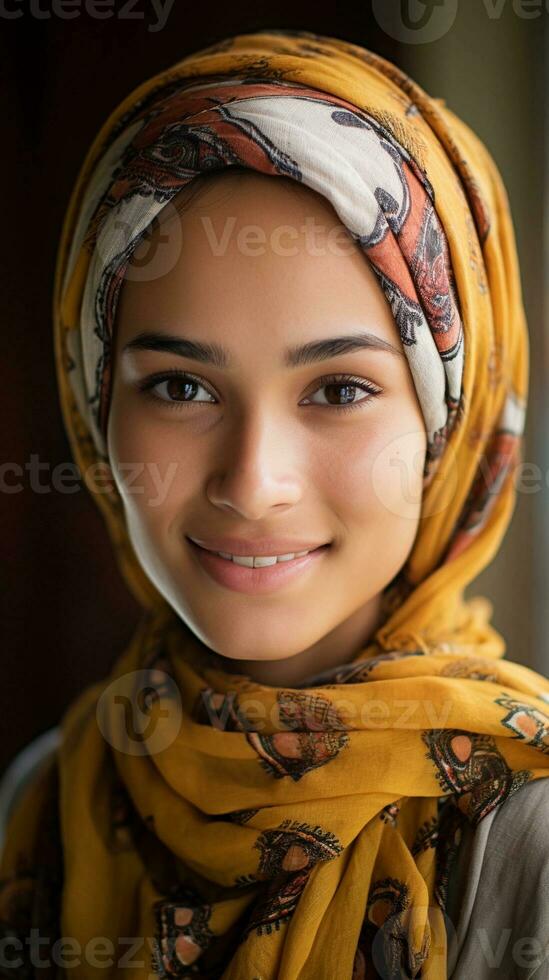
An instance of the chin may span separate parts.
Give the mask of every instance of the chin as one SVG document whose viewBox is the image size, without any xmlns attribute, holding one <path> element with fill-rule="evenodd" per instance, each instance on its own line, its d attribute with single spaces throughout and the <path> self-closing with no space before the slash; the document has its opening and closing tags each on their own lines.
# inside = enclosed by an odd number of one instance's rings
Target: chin
<svg viewBox="0 0 549 980">
<path fill-rule="evenodd" d="M 217 651 L 220 655 L 235 662 L 252 660 L 259 662 L 268 662 L 283 661 L 299 654 L 303 650 L 294 648 L 288 649 L 280 649 L 269 651 L 263 647 L 259 656 L 257 644 L 248 648 L 243 648 L 242 644 L 238 645 L 237 650 L 228 647 L 224 644 Z"/>
<path fill-rule="evenodd" d="M 245 661 L 249 660 L 267 662 L 281 661 L 290 658 L 306 649 L 307 645 L 297 647 L 293 645 L 290 647 L 279 644 L 268 645 L 259 638 L 251 639 L 236 635 L 234 642 L 227 642 L 226 636 L 220 637 L 219 642 L 215 642 L 215 635 L 210 634 L 210 640 L 204 640 L 210 648 L 220 655 L 233 661 Z"/>
<path fill-rule="evenodd" d="M 275 661 L 286 660 L 303 652 L 317 642 L 337 624 L 321 619 L 318 614 L 318 594 L 305 601 L 284 601 L 280 598 L 276 598 L 276 605 L 272 605 L 272 596 L 267 602 L 245 596 L 231 597 L 217 601 L 204 595 L 203 590 L 197 594 L 188 588 L 182 589 L 182 583 L 171 581 L 169 592 L 165 589 L 163 594 L 177 614 L 203 643 L 217 654 L 232 660 Z"/>
<path fill-rule="evenodd" d="M 293 657 L 309 647 L 317 640 L 318 636 L 300 635 L 289 626 L 285 617 L 277 616 L 278 626 L 267 624 L 263 615 L 255 627 L 249 621 L 245 623 L 233 622 L 229 624 L 226 618 L 214 623 L 206 621 L 200 617 L 189 616 L 187 610 L 187 615 L 183 616 L 189 627 L 200 639 L 207 646 L 216 653 L 233 661 L 280 661 Z M 293 642 L 288 644 L 290 635 Z"/>
</svg>

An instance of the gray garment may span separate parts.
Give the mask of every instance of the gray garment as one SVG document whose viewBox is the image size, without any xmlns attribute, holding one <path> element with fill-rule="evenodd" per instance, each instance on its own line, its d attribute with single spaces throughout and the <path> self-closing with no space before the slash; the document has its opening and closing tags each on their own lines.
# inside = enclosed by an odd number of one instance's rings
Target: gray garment
<svg viewBox="0 0 549 980">
<path fill-rule="evenodd" d="M 448 887 L 447 913 L 456 930 L 455 943 L 448 929 L 448 977 L 452 980 L 549 980 L 549 778 L 541 778 L 525 784 L 474 828 L 466 825 Z"/>
</svg>

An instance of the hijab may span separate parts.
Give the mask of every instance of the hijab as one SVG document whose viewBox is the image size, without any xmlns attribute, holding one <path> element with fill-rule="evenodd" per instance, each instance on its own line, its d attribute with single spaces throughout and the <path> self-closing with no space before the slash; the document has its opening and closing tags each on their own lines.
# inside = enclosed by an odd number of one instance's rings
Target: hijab
<svg viewBox="0 0 549 980">
<path fill-rule="evenodd" d="M 511 213 L 500 173 L 484 145 L 441 99 L 433 98 L 396 66 L 358 45 L 305 31 L 268 30 L 230 37 L 192 54 L 138 87 L 112 112 L 87 153 L 70 200 L 58 253 L 54 301 L 54 337 L 61 406 L 74 457 L 105 520 L 124 579 L 144 609 L 138 629 L 108 677 L 82 692 L 63 717 L 57 757 L 24 797 L 11 824 L 1 868 L 0 914 L 23 958 L 23 937 L 39 922 L 45 935 L 70 937 L 81 957 L 72 963 L 73 977 L 86 977 L 99 964 L 109 978 L 124 966 L 128 977 L 219 977 L 232 980 L 447 976 L 446 956 L 452 927 L 445 913 L 447 883 L 464 820 L 475 826 L 526 782 L 549 775 L 549 680 L 504 656 L 506 643 L 491 624 L 492 604 L 483 597 L 464 599 L 464 589 L 495 556 L 512 515 L 516 493 L 514 471 L 521 458 L 528 376 L 528 341 Z M 392 309 L 424 416 L 427 442 L 420 524 L 409 559 L 385 592 L 384 621 L 352 661 L 308 678 L 294 688 L 262 685 L 201 655 L 188 630 L 145 574 L 133 550 L 116 487 L 108 481 L 107 427 L 112 375 L 111 351 L 117 299 L 132 252 L 177 193 L 196 176 L 232 166 L 298 180 L 326 197 L 372 267 Z M 136 729 L 136 704 L 147 725 Z"/>
</svg>

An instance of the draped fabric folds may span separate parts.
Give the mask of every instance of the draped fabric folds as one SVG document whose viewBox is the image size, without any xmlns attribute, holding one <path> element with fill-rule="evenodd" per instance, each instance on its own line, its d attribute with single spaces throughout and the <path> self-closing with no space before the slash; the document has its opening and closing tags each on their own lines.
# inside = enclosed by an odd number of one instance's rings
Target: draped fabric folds
<svg viewBox="0 0 549 980">
<path fill-rule="evenodd" d="M 0 922 L 29 976 L 45 976 L 29 962 L 25 937 L 31 927 L 74 940 L 72 975 L 83 979 L 102 969 L 104 977 L 217 977 L 227 980 L 359 980 L 372 977 L 447 977 L 446 955 L 452 927 L 444 912 L 447 883 L 464 819 L 476 825 L 526 782 L 549 775 L 549 680 L 507 657 L 486 598 L 464 599 L 464 589 L 495 556 L 513 513 L 527 397 L 528 341 L 510 207 L 498 170 L 482 142 L 440 99 L 431 97 L 398 68 L 363 47 L 309 32 L 271 30 L 231 37 L 196 52 L 140 86 L 113 111 L 89 150 L 70 199 L 58 255 L 54 302 L 55 351 L 62 411 L 75 459 L 103 515 L 127 584 L 144 608 L 139 628 L 107 678 L 84 691 L 63 716 L 61 749 L 20 803 L 10 827 L 0 870 Z M 411 555 L 385 593 L 385 621 L 353 661 L 287 689 L 268 686 L 221 669 L 218 658 L 208 656 L 148 579 L 132 549 L 117 488 L 104 481 L 116 302 L 132 252 L 175 195 L 197 175 L 236 165 L 302 182 L 326 197 L 372 267 L 391 305 L 422 409 L 428 438 L 420 525 Z M 65 970 L 50 948 L 52 977 Z"/>
</svg>

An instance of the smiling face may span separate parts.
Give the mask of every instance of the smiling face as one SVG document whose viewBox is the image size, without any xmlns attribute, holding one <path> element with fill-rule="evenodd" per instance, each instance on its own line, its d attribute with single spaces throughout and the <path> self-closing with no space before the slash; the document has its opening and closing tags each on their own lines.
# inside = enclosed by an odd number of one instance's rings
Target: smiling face
<svg viewBox="0 0 549 980">
<path fill-rule="evenodd" d="M 348 659 L 367 642 L 379 621 L 382 591 L 403 565 L 413 545 L 419 520 L 426 437 L 423 417 L 391 309 L 363 252 L 348 236 L 328 200 L 290 179 L 251 173 L 208 176 L 190 201 L 180 192 L 186 208 L 155 229 L 134 255 L 119 297 L 115 335 L 113 387 L 107 434 L 110 460 L 134 548 L 148 577 L 201 641 L 222 656 L 245 663 L 294 659 L 307 673 Z M 202 549 L 249 557 L 244 566 Z M 250 556 L 263 557 L 262 567 L 250 568 Z M 306 549 L 308 556 L 287 558 Z"/>
</svg>

